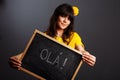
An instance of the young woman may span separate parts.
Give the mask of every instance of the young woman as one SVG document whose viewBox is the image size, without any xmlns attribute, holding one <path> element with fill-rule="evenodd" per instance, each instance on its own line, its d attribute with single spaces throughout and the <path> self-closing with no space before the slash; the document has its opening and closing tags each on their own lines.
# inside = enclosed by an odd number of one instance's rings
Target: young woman
<svg viewBox="0 0 120 80">
<path fill-rule="evenodd" d="M 68 4 L 63 4 L 59 6 L 55 9 L 55 10 L 50 20 L 50 23 L 48 28 L 45 33 L 46 34 L 54 38 L 58 41 L 67 45 L 81 52 L 82 54 L 83 61 L 87 63 L 88 65 L 93 66 L 94 66 L 94 65 L 96 61 L 96 57 L 92 55 L 87 51 L 85 49 L 80 36 L 79 37 L 78 33 L 73 30 L 74 28 L 74 12 L 72 6 Z M 19 59 L 22 54 L 21 52 L 21 54 L 11 57 L 10 58 L 10 65 L 15 68 L 19 69 L 19 68 L 21 65 L 21 61 L 19 61 Z"/>
</svg>

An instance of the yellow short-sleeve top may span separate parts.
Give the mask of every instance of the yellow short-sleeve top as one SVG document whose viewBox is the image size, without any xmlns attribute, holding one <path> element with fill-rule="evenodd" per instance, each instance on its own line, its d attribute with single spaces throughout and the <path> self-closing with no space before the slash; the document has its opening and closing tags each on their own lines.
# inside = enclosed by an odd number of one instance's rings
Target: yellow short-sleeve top
<svg viewBox="0 0 120 80">
<path fill-rule="evenodd" d="M 75 49 L 75 47 L 81 45 L 83 47 L 84 47 L 84 43 L 83 45 L 81 38 L 77 32 L 72 32 L 72 33 L 69 39 L 66 40 L 70 42 L 67 44 L 67 45 Z M 57 36 L 55 37 L 54 37 L 58 42 L 63 43 L 64 43 L 62 38 L 58 36 Z M 65 42 L 65 44 L 66 44 L 66 43 Z"/>
</svg>

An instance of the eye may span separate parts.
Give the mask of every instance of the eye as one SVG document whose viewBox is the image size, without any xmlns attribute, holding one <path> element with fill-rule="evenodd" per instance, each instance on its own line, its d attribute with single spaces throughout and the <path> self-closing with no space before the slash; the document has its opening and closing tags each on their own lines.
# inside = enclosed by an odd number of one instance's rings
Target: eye
<svg viewBox="0 0 120 80">
<path fill-rule="evenodd" d="M 61 15 L 61 17 L 67 17 L 65 15 Z"/>
<path fill-rule="evenodd" d="M 68 20 L 71 20 L 70 16 L 69 18 L 68 16 Z"/>
</svg>

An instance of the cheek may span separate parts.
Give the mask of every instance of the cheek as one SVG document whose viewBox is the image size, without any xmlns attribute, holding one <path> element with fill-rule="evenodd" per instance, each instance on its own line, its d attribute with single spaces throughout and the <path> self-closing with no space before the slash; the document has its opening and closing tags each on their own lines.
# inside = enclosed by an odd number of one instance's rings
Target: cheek
<svg viewBox="0 0 120 80">
<path fill-rule="evenodd" d="M 59 25 L 61 21 L 62 23 L 62 20 L 58 18 L 57 22 Z"/>
<path fill-rule="evenodd" d="M 69 26 L 71 22 L 69 21 L 67 23 Z"/>
<path fill-rule="evenodd" d="M 64 19 L 59 19 L 59 22 L 64 22 Z"/>
<path fill-rule="evenodd" d="M 68 24 L 72 23 L 70 22 L 72 21 L 68 21 Z"/>
<path fill-rule="evenodd" d="M 58 19 L 58 21 L 57 22 L 60 27 L 61 23 L 63 23 L 65 21 L 62 19 Z"/>
<path fill-rule="evenodd" d="M 59 26 L 61 21 L 59 20 L 58 20 L 57 23 Z"/>
<path fill-rule="evenodd" d="M 59 20 L 57 23 L 57 26 L 61 27 L 59 26 L 61 26 L 61 22 Z"/>
</svg>

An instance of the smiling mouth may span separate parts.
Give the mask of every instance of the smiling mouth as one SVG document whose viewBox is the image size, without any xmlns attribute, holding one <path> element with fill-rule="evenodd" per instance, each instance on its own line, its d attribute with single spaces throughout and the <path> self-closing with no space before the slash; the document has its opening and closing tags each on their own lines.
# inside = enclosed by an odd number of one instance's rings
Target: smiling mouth
<svg viewBox="0 0 120 80">
<path fill-rule="evenodd" d="M 67 24 L 61 23 L 63 26 L 67 26 Z"/>
</svg>

